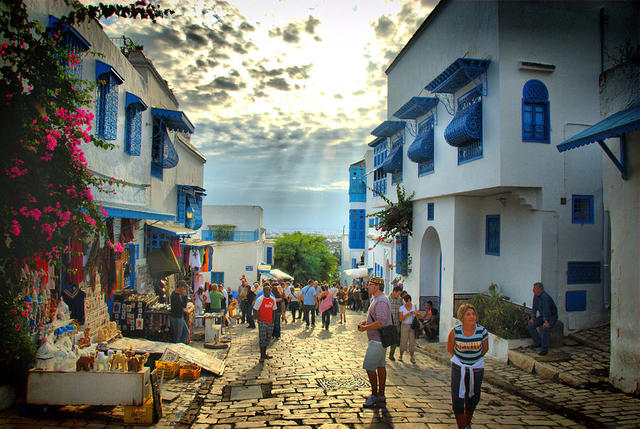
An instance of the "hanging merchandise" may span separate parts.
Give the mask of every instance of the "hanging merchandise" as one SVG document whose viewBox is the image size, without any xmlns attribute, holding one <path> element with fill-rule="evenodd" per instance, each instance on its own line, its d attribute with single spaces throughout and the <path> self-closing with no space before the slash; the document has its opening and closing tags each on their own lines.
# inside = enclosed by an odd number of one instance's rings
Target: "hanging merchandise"
<svg viewBox="0 0 640 429">
<path fill-rule="evenodd" d="M 71 249 L 69 264 L 66 271 L 66 279 L 67 283 L 74 284 L 80 284 L 84 280 L 83 263 L 83 249 L 82 245 L 80 241 L 76 239 L 72 239 L 70 247 Z"/>
<path fill-rule="evenodd" d="M 63 290 L 62 295 L 63 300 L 68 306 L 70 310 L 70 314 L 71 318 L 76 320 L 82 325 L 85 321 L 85 310 L 84 303 L 86 294 L 76 285 L 71 288 Z"/>
<path fill-rule="evenodd" d="M 128 243 L 134 241 L 134 231 L 137 221 L 134 219 L 123 218 L 121 222 L 121 233 L 119 237 L 119 241 L 123 243 Z"/>
<path fill-rule="evenodd" d="M 196 249 L 195 248 L 190 250 L 190 266 L 194 269 L 198 269 L 201 267 L 200 252 Z"/>
</svg>

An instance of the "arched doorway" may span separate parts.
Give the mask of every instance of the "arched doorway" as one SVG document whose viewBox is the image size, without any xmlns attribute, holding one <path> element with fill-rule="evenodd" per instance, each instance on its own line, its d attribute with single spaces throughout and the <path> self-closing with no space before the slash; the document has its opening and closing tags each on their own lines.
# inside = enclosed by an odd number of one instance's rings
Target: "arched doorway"
<svg viewBox="0 0 640 429">
<path fill-rule="evenodd" d="M 426 308 L 426 301 L 431 300 L 440 313 L 441 277 L 442 258 L 440 240 L 437 232 L 434 227 L 429 227 L 425 232 L 421 243 L 420 260 L 420 309 Z"/>
</svg>

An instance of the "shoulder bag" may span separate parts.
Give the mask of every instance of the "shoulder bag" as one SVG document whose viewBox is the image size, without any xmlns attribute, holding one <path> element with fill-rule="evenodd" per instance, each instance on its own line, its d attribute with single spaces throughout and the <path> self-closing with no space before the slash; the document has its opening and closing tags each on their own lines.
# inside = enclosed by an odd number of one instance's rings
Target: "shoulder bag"
<svg viewBox="0 0 640 429">
<path fill-rule="evenodd" d="M 378 329 L 380 334 L 381 342 L 383 347 L 386 348 L 392 345 L 400 346 L 400 338 L 397 327 L 391 324 Z M 374 323 L 376 319 L 371 315 L 373 321 Z"/>
</svg>

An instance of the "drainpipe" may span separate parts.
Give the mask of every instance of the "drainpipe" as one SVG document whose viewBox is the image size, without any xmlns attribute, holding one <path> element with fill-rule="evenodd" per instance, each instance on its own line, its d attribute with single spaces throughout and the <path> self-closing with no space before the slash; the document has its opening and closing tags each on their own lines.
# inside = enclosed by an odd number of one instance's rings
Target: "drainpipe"
<svg viewBox="0 0 640 429">
<path fill-rule="evenodd" d="M 610 308 L 611 288 L 611 271 L 610 267 L 611 251 L 611 241 L 610 218 L 610 211 L 604 211 L 603 220 L 603 236 L 602 259 L 603 261 L 602 268 L 603 304 L 604 308 L 608 309 Z"/>
</svg>

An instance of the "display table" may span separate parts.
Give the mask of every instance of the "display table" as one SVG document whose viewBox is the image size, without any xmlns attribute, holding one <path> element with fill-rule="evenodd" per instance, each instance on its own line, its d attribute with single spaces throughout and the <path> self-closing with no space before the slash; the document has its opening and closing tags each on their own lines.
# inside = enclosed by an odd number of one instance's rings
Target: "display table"
<svg viewBox="0 0 640 429">
<path fill-rule="evenodd" d="M 115 371 L 101 372 L 88 372 L 84 371 L 74 372 L 30 370 L 28 375 L 27 394 L 27 400 L 28 404 L 49 405 L 104 405 L 108 406 L 129 405 L 143 405 L 151 395 L 150 373 L 149 368 L 145 368 L 138 372 L 119 372 Z"/>
</svg>

